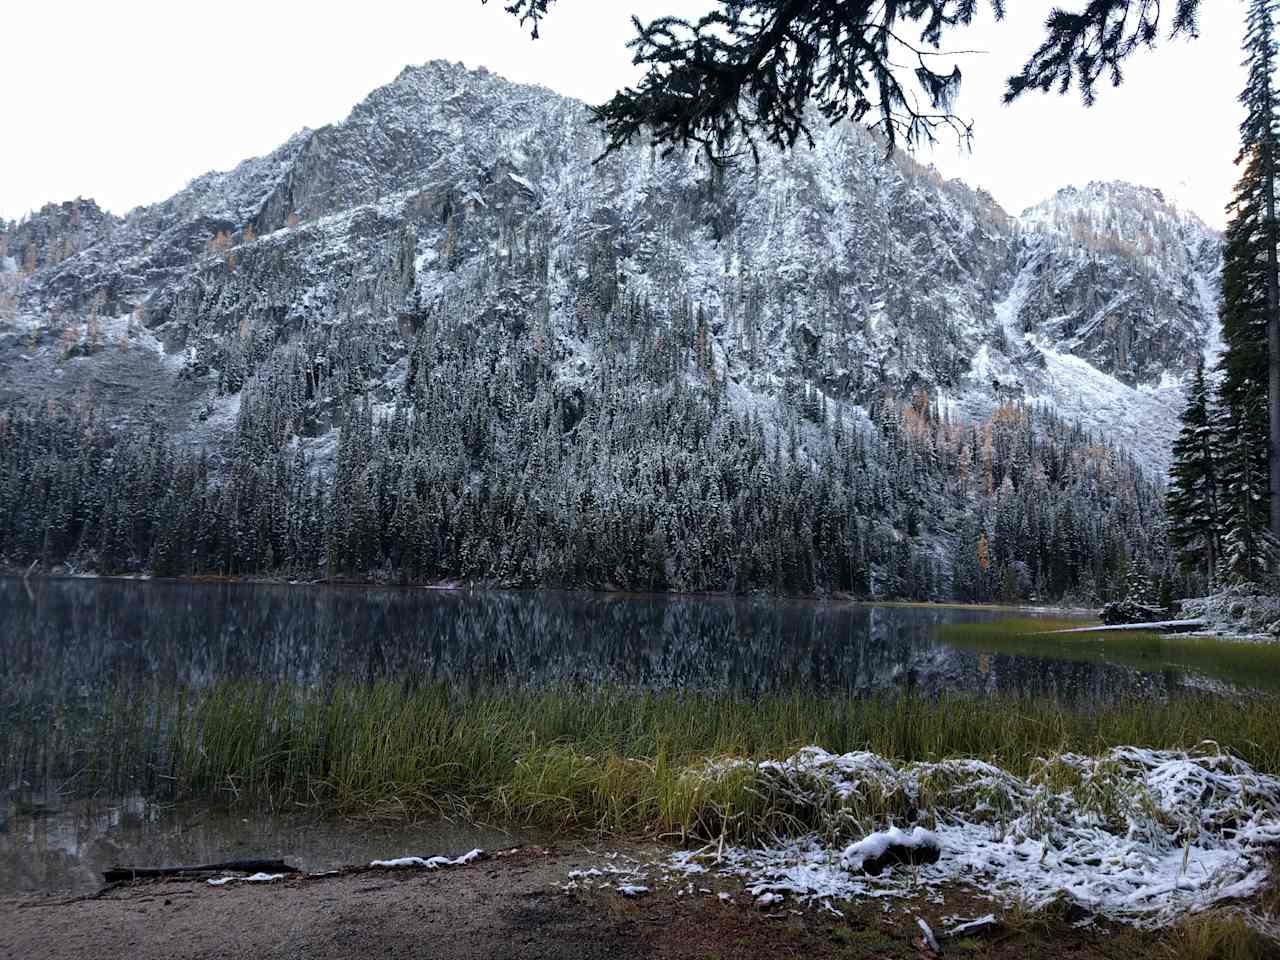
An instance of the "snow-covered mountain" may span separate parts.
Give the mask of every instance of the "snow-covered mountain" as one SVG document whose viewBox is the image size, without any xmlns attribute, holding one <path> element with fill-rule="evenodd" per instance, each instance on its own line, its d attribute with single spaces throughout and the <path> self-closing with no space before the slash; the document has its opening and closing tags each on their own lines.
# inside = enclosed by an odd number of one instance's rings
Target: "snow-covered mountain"
<svg viewBox="0 0 1280 960">
<path fill-rule="evenodd" d="M 957 411 L 982 414 L 1009 397 L 1041 401 L 1123 443 L 1155 470 L 1163 472 L 1181 404 L 1181 379 L 1199 354 L 1215 351 L 1220 237 L 1151 189 L 1113 182 L 1066 189 L 1013 219 L 990 196 L 900 156 L 886 161 L 883 144 L 855 125 L 818 126 L 815 147 L 720 169 L 696 154 L 664 156 L 640 144 L 595 164 L 602 142 L 580 102 L 457 65 L 436 62 L 408 69 L 357 106 L 343 123 L 298 134 L 271 154 L 200 178 L 163 203 L 114 218 L 88 200 L 53 206 L 0 231 L 0 403 L 53 397 L 93 399 L 123 419 L 142 419 L 164 409 L 188 443 L 215 443 L 228 432 L 243 383 L 273 350 L 309 327 L 368 321 L 367 388 L 386 403 L 403 380 L 414 332 L 430 322 L 512 331 L 555 356 L 566 392 L 594 369 L 587 329 L 614 316 L 643 317 L 659 331 L 696 323 L 705 364 L 736 402 L 764 412 L 787 390 L 806 389 L 853 404 L 925 390 Z M 305 431 L 316 451 L 333 448 L 322 416 Z"/>
</svg>

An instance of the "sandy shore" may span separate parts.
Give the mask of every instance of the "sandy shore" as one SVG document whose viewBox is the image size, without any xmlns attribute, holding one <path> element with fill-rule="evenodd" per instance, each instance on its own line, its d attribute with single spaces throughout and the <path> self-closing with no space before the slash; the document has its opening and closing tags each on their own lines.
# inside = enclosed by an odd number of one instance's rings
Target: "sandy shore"
<svg viewBox="0 0 1280 960">
<path fill-rule="evenodd" d="M 613 888 L 565 891 L 562 887 L 569 871 L 598 861 L 598 851 L 525 848 L 463 866 L 441 870 L 367 870 L 252 885 L 242 883 L 216 887 L 194 880 L 135 882 L 79 898 L 31 897 L 0 899 L 0 957 L 30 960 L 61 958 L 128 958 L 134 960 L 181 958 L 431 958 L 435 960 L 478 960 L 490 958 L 547 958 L 553 960 L 654 957 L 705 960 L 754 957 L 925 958 L 935 956 L 922 941 L 915 917 L 922 916 L 940 932 L 948 916 L 973 915 L 995 910 L 1001 922 L 981 933 L 943 944 L 947 956 L 1006 958 L 1116 958 L 1151 955 L 1162 947 L 1165 935 L 1103 925 L 1078 927 L 1076 916 L 1030 918 L 957 888 L 938 901 L 851 904 L 840 917 L 783 903 L 764 910 L 738 893 L 732 904 L 711 893 L 657 889 L 638 899 L 623 898 Z"/>
</svg>

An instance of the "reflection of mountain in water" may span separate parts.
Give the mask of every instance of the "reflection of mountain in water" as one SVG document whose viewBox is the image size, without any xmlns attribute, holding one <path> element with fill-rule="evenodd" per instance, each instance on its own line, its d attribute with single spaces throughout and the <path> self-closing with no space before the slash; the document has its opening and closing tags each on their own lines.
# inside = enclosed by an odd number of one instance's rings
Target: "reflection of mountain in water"
<svg viewBox="0 0 1280 960">
<path fill-rule="evenodd" d="M 237 676 L 314 684 L 392 678 L 412 683 L 445 682 L 462 686 L 531 685 L 554 682 L 762 692 L 800 688 L 815 691 L 872 692 L 910 683 L 922 691 L 1016 692 L 1095 700 L 1128 695 L 1162 695 L 1177 685 L 1177 678 L 1094 664 L 981 654 L 948 648 L 932 636 L 939 623 L 997 618 L 999 612 L 961 609 L 852 606 L 733 599 L 557 593 L 485 593 L 241 584 L 197 584 L 62 580 L 22 582 L 0 578 L 0 681 L 21 698 L 62 699 L 89 693 L 106 682 L 174 681 L 198 686 Z"/>
</svg>

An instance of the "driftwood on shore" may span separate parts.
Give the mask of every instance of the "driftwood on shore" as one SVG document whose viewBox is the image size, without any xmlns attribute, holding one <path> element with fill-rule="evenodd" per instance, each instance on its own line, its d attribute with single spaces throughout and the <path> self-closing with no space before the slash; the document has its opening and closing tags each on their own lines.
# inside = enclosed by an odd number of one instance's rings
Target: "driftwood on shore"
<svg viewBox="0 0 1280 960">
<path fill-rule="evenodd" d="M 281 860 L 241 860 L 202 865 L 146 868 L 136 867 L 113 867 L 102 872 L 105 882 L 112 883 L 141 879 L 149 879 L 169 877 L 196 876 L 204 874 L 237 872 L 248 873 L 300 873 L 298 869 L 287 864 Z"/>
<path fill-rule="evenodd" d="M 1059 629 L 1047 631 L 1045 635 L 1088 634 L 1107 632 L 1156 631 L 1166 633 L 1194 632 L 1206 628 L 1209 623 L 1204 619 L 1185 619 L 1183 620 L 1168 620 Z"/>
</svg>

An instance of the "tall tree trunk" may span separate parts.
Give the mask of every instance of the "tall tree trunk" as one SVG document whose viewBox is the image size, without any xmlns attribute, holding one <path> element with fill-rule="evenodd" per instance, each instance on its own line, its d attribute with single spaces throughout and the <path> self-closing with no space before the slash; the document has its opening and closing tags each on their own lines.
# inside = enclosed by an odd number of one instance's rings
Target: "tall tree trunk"
<svg viewBox="0 0 1280 960">
<path fill-rule="evenodd" d="M 1264 237 L 1267 247 L 1267 277 L 1269 405 L 1269 454 L 1270 530 L 1274 538 L 1280 539 L 1280 273 L 1277 262 L 1276 191 L 1277 158 L 1272 144 L 1267 144 L 1264 169 L 1267 222 Z"/>
</svg>

